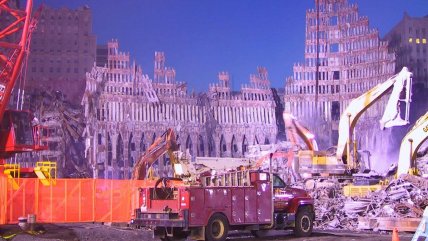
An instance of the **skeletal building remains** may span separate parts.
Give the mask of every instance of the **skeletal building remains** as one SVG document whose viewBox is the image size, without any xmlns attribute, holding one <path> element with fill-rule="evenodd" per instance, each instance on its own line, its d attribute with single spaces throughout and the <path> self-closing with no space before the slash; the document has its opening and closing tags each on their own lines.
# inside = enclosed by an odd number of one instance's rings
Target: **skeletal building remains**
<svg viewBox="0 0 428 241">
<path fill-rule="evenodd" d="M 284 97 L 285 109 L 299 118 L 308 128 L 316 133 L 318 143 L 324 148 L 334 145 L 338 138 L 338 126 L 340 115 L 352 99 L 362 94 L 377 84 L 381 83 L 390 77 L 395 73 L 395 54 L 388 53 L 387 42 L 379 41 L 379 34 L 377 30 L 369 28 L 369 21 L 367 17 L 359 16 L 357 4 L 351 4 L 346 0 L 315 0 L 315 9 L 309 9 L 306 14 L 305 61 L 294 65 L 293 70 L 293 75 L 286 80 Z M 372 146 L 384 142 L 380 139 L 378 123 L 383 111 L 383 107 L 387 98 L 383 98 L 369 109 L 362 117 L 357 128 L 358 135 L 357 140 L 363 147 Z"/>
<path fill-rule="evenodd" d="M 57 9 L 46 6 L 37 9 L 33 14 L 29 48 L 28 53 L 27 65 L 16 84 L 14 92 L 15 97 L 10 101 L 14 108 L 22 108 L 32 110 L 39 123 L 44 126 L 43 144 L 50 149 L 28 154 L 20 154 L 22 159 L 21 166 L 34 166 L 36 161 L 57 161 L 59 177 L 76 177 L 89 176 L 86 166 L 85 159 L 81 154 L 83 147 L 81 140 L 82 125 L 80 103 L 85 87 L 85 75 L 91 68 L 95 60 L 96 38 L 92 31 L 92 17 L 91 10 L 87 7 L 82 7 L 75 9 L 61 8 Z"/>
<path fill-rule="evenodd" d="M 107 56 L 98 60 L 98 65 L 104 61 L 106 65 L 93 67 L 86 77 L 86 88 L 82 102 L 86 119 L 86 127 L 84 134 L 86 141 L 86 155 L 93 170 L 93 176 L 100 178 L 130 178 L 133 164 L 152 142 L 169 128 L 174 128 L 182 151 L 188 151 L 193 156 L 229 156 L 236 157 L 243 156 L 248 146 L 257 143 L 274 143 L 277 133 L 275 110 L 276 106 L 271 89 L 267 69 L 259 66 L 257 74 L 250 75 L 250 83 L 243 86 L 238 93 L 231 90 L 228 72 L 220 72 L 218 76 L 219 82 L 210 85 L 207 93 L 189 94 L 185 83 L 176 81 L 175 69 L 165 66 L 166 60 L 164 52 L 156 52 L 154 58 L 154 76 L 152 81 L 137 64 L 131 63 L 129 54 L 120 52 L 118 41 L 114 40 L 107 43 Z M 168 160 L 164 158 L 159 164 L 160 170 L 166 170 L 165 166 Z"/>
</svg>

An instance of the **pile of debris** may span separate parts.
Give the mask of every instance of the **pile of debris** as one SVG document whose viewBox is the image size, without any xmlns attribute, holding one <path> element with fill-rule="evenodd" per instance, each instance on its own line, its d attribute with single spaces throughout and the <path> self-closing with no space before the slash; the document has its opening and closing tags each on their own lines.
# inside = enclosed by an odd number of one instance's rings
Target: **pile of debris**
<svg viewBox="0 0 428 241">
<path fill-rule="evenodd" d="M 315 201 L 315 210 L 316 214 L 315 227 L 319 229 L 342 229 L 353 230 L 362 229 L 358 222 L 363 218 L 379 218 L 383 217 L 390 218 L 419 218 L 423 216 L 423 211 L 428 205 L 428 180 L 422 177 L 407 175 L 402 175 L 400 178 L 390 181 L 389 185 L 385 185 L 381 190 L 370 193 L 365 197 L 347 197 L 343 195 L 342 187 L 339 183 L 335 183 L 319 188 L 315 188 L 311 194 Z"/>
<path fill-rule="evenodd" d="M 63 93 L 56 91 L 38 91 L 34 90 L 29 97 L 28 106 L 33 112 L 42 126 L 46 129 L 47 136 L 42 137 L 48 146 L 48 149 L 37 153 L 39 155 L 36 160 L 43 160 L 56 161 L 58 168 L 58 177 L 85 178 L 90 177 L 92 172 L 89 168 L 87 161 L 84 155 L 85 146 L 82 134 L 85 126 L 81 108 L 73 105 L 65 99 Z"/>
<path fill-rule="evenodd" d="M 426 150 L 427 153 L 423 156 L 420 157 L 416 159 L 417 167 L 418 170 L 420 175 L 426 177 L 428 176 L 428 147 Z"/>
</svg>

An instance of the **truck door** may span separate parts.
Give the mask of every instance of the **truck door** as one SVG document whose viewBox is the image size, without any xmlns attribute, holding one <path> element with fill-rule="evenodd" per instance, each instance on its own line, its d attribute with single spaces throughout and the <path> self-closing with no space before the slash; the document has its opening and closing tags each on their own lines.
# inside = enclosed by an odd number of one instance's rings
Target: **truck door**
<svg viewBox="0 0 428 241">
<path fill-rule="evenodd" d="M 232 191 L 232 217 L 231 224 L 239 224 L 244 222 L 245 220 L 245 204 L 244 206 L 245 200 L 245 189 L 243 188 L 233 188 Z"/>
<path fill-rule="evenodd" d="M 193 225 L 197 226 L 198 225 L 204 225 L 205 219 L 206 221 L 207 210 L 205 209 L 204 190 L 205 189 L 197 188 L 192 188 L 190 192 L 190 199 L 189 220 L 190 218 L 189 224 L 193 226 Z"/>
<path fill-rule="evenodd" d="M 255 205 L 256 203 L 256 193 L 257 193 L 256 189 L 252 188 L 248 188 L 250 189 L 245 189 L 245 222 L 248 223 L 256 223 L 257 221 L 257 205 Z"/>
<path fill-rule="evenodd" d="M 257 183 L 257 210 L 258 222 L 261 223 L 266 223 L 271 222 L 272 216 L 272 196 L 270 182 L 259 182 L 261 183 Z"/>
</svg>

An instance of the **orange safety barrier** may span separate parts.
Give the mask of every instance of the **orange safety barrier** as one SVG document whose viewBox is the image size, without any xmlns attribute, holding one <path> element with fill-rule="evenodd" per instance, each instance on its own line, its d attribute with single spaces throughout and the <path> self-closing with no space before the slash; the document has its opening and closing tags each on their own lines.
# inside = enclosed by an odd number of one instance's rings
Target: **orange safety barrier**
<svg viewBox="0 0 428 241">
<path fill-rule="evenodd" d="M 51 223 L 55 222 L 59 223 L 74 222 L 129 222 L 133 214 L 133 210 L 138 207 L 138 188 L 146 185 L 146 181 L 137 180 L 83 179 L 57 179 L 56 185 L 45 186 L 40 183 L 39 179 L 29 178 L 22 178 L 18 190 L 13 190 L 12 186 L 8 184 L 6 176 L 0 176 L 0 224 L 6 224 L 17 223 L 19 217 L 25 217 L 29 214 L 35 214 L 39 223 Z"/>
<path fill-rule="evenodd" d="M 1 174 L 0 175 L 0 224 L 6 224 L 6 210 L 7 204 L 7 177 Z"/>
</svg>

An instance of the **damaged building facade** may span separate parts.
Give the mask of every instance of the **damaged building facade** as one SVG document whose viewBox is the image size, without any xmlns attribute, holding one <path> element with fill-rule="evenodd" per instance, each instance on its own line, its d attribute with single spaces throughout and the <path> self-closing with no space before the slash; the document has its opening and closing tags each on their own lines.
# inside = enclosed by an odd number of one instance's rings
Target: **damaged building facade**
<svg viewBox="0 0 428 241">
<path fill-rule="evenodd" d="M 80 104 L 85 88 L 86 73 L 91 69 L 94 63 L 96 54 L 96 37 L 92 31 L 92 12 L 90 8 L 85 6 L 74 9 L 66 8 L 54 8 L 46 6 L 34 10 L 33 25 L 30 29 L 31 35 L 31 42 L 26 67 L 17 82 L 10 103 L 12 108 L 25 109 L 31 110 L 34 114 L 38 123 L 42 125 L 44 129 L 42 133 L 42 143 L 49 149 L 31 153 L 20 153 L 21 166 L 28 167 L 33 167 L 37 161 L 56 161 L 58 168 L 58 177 L 88 177 L 90 173 L 88 172 L 83 154 L 84 145 L 81 141 L 81 136 L 84 126 Z"/>
<path fill-rule="evenodd" d="M 395 52 L 397 56 L 396 66 L 398 71 L 405 66 L 409 67 L 413 74 L 413 84 L 420 88 L 428 88 L 428 64 L 427 60 L 428 56 L 427 52 L 428 44 L 427 40 L 428 38 L 428 16 L 422 17 L 412 17 L 405 13 L 404 14 L 402 20 L 393 27 L 386 35 L 384 39 L 389 42 L 389 48 L 391 52 Z"/>
<path fill-rule="evenodd" d="M 379 41 L 379 31 L 369 28 L 369 18 L 359 15 L 357 4 L 351 4 L 346 0 L 315 0 L 315 9 L 309 9 L 306 14 L 305 61 L 294 65 L 292 77 L 287 78 L 285 86 L 284 105 L 285 110 L 291 112 L 310 129 L 314 131 L 318 142 L 322 148 L 327 148 L 336 144 L 338 139 L 338 125 L 341 114 L 352 99 L 367 91 L 374 86 L 385 81 L 395 73 L 395 54 L 388 53 L 387 42 Z M 356 130 L 358 146 L 366 150 L 369 145 L 373 147 L 377 144 L 384 143 L 388 135 L 380 134 L 379 121 L 383 113 L 387 97 L 384 97 L 365 112 L 360 119 Z"/>
<path fill-rule="evenodd" d="M 181 151 L 189 152 L 193 156 L 230 157 L 242 157 L 249 145 L 274 143 L 278 132 L 275 113 L 276 104 L 271 89 L 266 68 L 259 67 L 256 74 L 250 75 L 250 83 L 243 86 L 238 93 L 231 90 L 229 75 L 226 71 L 218 73 L 218 83 L 210 84 L 208 92 L 199 94 L 189 94 L 185 83 L 176 81 L 176 70 L 166 66 L 166 59 L 163 52 L 156 52 L 154 58 L 154 73 L 153 80 L 147 76 L 137 64 L 131 62 L 129 53 L 120 52 L 118 41 L 114 40 L 107 43 L 107 57 L 104 62 L 100 60 L 87 75 L 86 88 L 82 102 L 86 119 L 86 127 L 84 134 L 86 141 L 86 155 L 92 168 L 94 177 L 103 178 L 129 178 L 134 164 L 146 149 L 169 128 L 174 128 Z M 168 160 L 165 158 L 159 162 L 159 171 L 166 170 Z"/>
<path fill-rule="evenodd" d="M 96 52 L 96 37 L 92 31 L 92 13 L 90 7 L 82 7 L 75 9 L 61 8 L 57 9 L 44 6 L 38 16 L 36 28 L 32 35 L 30 51 L 28 58 L 26 89 L 33 91 L 41 91 L 45 90 L 62 92 L 66 100 L 78 106 L 85 88 L 85 75 L 91 68 L 95 60 Z"/>
</svg>

